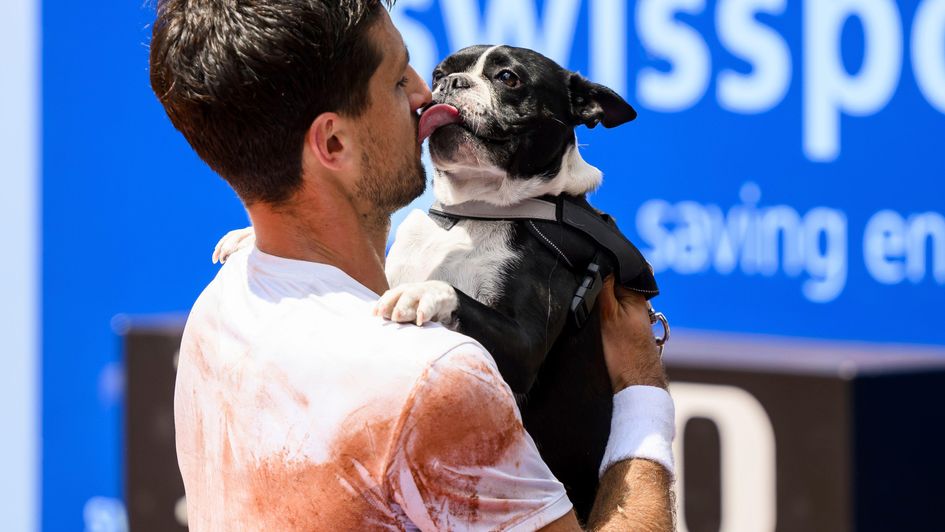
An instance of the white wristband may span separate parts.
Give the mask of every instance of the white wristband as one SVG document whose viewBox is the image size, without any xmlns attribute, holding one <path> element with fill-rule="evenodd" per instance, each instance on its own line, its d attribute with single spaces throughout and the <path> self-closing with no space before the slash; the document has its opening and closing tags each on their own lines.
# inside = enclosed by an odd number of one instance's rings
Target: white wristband
<svg viewBox="0 0 945 532">
<path fill-rule="evenodd" d="M 674 463 L 672 451 L 672 443 L 675 436 L 674 404 L 668 392 L 661 388 L 649 386 L 630 386 L 614 395 L 612 419 L 610 435 L 599 471 L 601 477 L 610 466 L 620 461 L 632 458 L 639 458 L 651 460 L 664 466 L 670 475 L 674 477 Z"/>
</svg>

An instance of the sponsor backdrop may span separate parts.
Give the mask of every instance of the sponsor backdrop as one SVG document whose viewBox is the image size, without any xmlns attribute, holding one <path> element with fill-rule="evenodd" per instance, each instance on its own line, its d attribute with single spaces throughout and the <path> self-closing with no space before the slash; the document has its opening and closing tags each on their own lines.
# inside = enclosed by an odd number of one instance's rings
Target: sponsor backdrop
<svg viewBox="0 0 945 532">
<path fill-rule="evenodd" d="M 623 94 L 641 112 L 639 120 L 615 130 L 578 131 L 585 158 L 605 171 L 605 182 L 592 201 L 613 214 L 653 262 L 665 293 L 656 302 L 676 325 L 692 328 L 835 339 L 945 344 L 942 305 L 945 301 L 945 164 L 945 0 L 400 0 L 394 14 L 419 72 L 429 73 L 438 59 L 467 44 L 501 42 L 535 48 Z M 147 52 L 154 2 L 86 3 L 14 0 L 16 16 L 2 21 L 4 57 L 13 57 L 13 83 L 0 88 L 5 118 L 2 155 L 15 184 L 1 200 L 4 226 L 15 228 L 4 267 L 3 331 L 20 365 L 2 385 L 2 404 L 42 405 L 42 427 L 8 413 L 19 437 L 3 442 L 2 456 L 27 456 L 10 467 L 18 486 L 42 485 L 36 496 L 3 494 L 4 512 L 28 530 L 41 521 L 43 530 L 124 530 L 121 423 L 124 388 L 119 337 L 131 315 L 185 312 L 217 269 L 208 261 L 212 245 L 224 231 L 247 224 L 245 214 L 230 190 L 199 161 L 169 123 L 148 85 Z M 41 457 L 30 459 L 27 450 L 41 438 Z M 34 249 L 42 250 L 42 270 L 38 269 Z M 42 154 L 30 143 L 35 129 Z M 35 288 L 29 279 L 33 272 L 41 272 Z M 31 84 L 41 75 L 41 91 Z"/>
</svg>

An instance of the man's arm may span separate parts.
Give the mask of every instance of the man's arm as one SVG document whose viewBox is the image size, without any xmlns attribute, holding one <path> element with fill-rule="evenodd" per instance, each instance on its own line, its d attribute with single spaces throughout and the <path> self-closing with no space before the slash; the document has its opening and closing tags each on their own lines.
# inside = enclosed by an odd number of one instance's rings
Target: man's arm
<svg viewBox="0 0 945 532">
<path fill-rule="evenodd" d="M 460 345 L 434 361 L 416 383 L 402 412 L 385 476 L 393 499 L 412 523 L 427 531 L 455 528 L 580 531 L 563 486 L 555 479 L 525 431 L 513 397 L 490 356 L 473 343 Z M 611 466 L 605 471 L 588 527 L 592 530 L 672 530 L 670 475 L 662 465 L 640 458 L 625 460 L 628 456 L 652 456 L 671 464 L 668 448 L 672 437 L 672 403 L 662 389 L 666 383 L 643 298 L 620 291 L 615 299 L 613 283 L 608 281 L 600 297 L 605 356 L 614 391 L 624 391 L 615 397 L 614 428 L 604 461 Z M 639 431 L 639 427 L 654 427 L 654 431 Z"/>
<path fill-rule="evenodd" d="M 547 467 L 524 428 L 511 390 L 502 378 L 489 354 L 476 344 L 468 343 L 456 347 L 434 361 L 420 377 L 409 396 L 397 425 L 399 434 L 395 436 L 385 477 L 391 497 L 411 522 L 422 530 L 537 530 L 557 520 L 573 508 L 563 487 Z"/>
<path fill-rule="evenodd" d="M 613 463 L 602 476 L 597 497 L 585 530 L 598 531 L 669 531 L 674 529 L 674 502 L 670 474 L 663 465 L 646 459 L 632 458 Z M 667 382 L 649 320 L 646 300 L 641 296 L 620 287 L 615 289 L 612 278 L 606 281 L 599 297 L 601 308 L 602 336 L 606 360 L 615 394 L 631 386 L 643 385 L 666 389 Z M 571 532 L 582 530 L 573 511 L 542 529 L 547 532 Z M 616 407 L 613 415 L 621 415 Z"/>
<path fill-rule="evenodd" d="M 663 466 L 645 459 L 631 459 L 619 462 L 610 467 L 602 478 L 596 501 L 585 530 L 592 531 L 661 531 L 669 531 L 674 529 L 673 499 L 669 475 Z M 543 529 L 546 532 L 570 532 L 582 530 L 574 512 L 572 511 Z"/>
</svg>

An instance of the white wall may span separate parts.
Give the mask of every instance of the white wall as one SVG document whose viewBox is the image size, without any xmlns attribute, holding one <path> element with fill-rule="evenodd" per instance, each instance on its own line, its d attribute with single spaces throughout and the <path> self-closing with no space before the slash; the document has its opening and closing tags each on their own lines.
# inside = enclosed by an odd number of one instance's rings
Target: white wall
<svg viewBox="0 0 945 532">
<path fill-rule="evenodd" d="M 39 329 L 40 227 L 39 206 L 40 178 L 39 169 L 40 47 L 39 28 L 40 0 L 6 0 L 0 20 L 0 70 L 3 80 L 0 84 L 0 230 L 3 236 L 0 243 L 0 383 L 0 469 L 5 477 L 0 484 L 0 512 L 5 530 L 25 531 L 38 530 L 40 397 L 39 390 Z"/>
</svg>

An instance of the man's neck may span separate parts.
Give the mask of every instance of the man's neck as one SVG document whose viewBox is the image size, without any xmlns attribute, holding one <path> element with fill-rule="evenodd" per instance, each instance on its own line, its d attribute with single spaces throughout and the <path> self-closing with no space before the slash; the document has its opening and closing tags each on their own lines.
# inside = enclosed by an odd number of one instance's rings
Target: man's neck
<svg viewBox="0 0 945 532">
<path fill-rule="evenodd" d="M 389 217 L 373 215 L 361 215 L 350 202 L 328 191 L 321 194 L 298 194 L 299 199 L 277 207 L 266 204 L 256 204 L 248 208 L 256 234 L 256 246 L 265 253 L 279 257 L 328 264 L 338 268 L 360 283 L 378 294 L 383 294 L 389 287 L 384 271 L 384 262 L 386 243 L 390 225 Z"/>
</svg>

